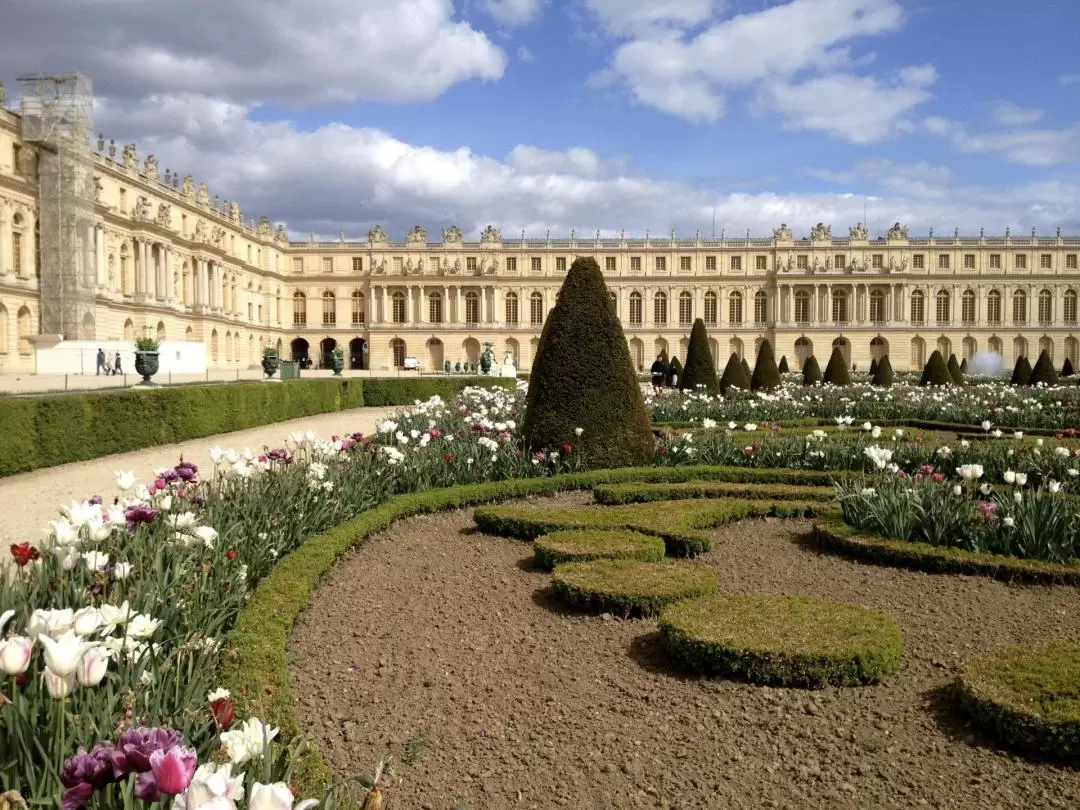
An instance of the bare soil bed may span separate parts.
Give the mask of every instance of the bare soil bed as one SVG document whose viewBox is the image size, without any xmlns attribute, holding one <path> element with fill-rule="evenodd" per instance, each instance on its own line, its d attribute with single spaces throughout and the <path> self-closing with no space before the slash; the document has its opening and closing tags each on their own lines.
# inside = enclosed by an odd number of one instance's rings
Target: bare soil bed
<svg viewBox="0 0 1080 810">
<path fill-rule="evenodd" d="M 716 548 L 702 559 L 716 568 L 722 593 L 808 594 L 883 610 L 895 619 L 906 635 L 902 668 L 885 685 L 813 691 L 762 688 L 731 681 L 684 677 L 665 663 L 653 621 L 628 621 L 564 611 L 544 593 L 549 576 L 531 567 L 531 545 L 475 532 L 470 510 L 403 521 L 343 559 L 324 580 L 294 632 L 291 660 L 292 686 L 302 726 L 339 776 L 370 772 L 388 750 L 395 756 L 389 806 L 398 810 L 533 808 L 908 808 L 1068 808 L 1080 805 L 1080 770 L 1028 761 L 1000 752 L 959 720 L 947 692 L 958 662 L 976 653 L 1014 642 L 1050 636 L 1079 637 L 1080 589 L 1050 586 L 1015 586 L 986 579 L 928 574 L 863 564 L 817 553 L 803 538 L 810 524 L 799 521 L 749 521 L 713 531 Z M 589 495 L 569 495 L 550 502 L 589 505 Z"/>
</svg>

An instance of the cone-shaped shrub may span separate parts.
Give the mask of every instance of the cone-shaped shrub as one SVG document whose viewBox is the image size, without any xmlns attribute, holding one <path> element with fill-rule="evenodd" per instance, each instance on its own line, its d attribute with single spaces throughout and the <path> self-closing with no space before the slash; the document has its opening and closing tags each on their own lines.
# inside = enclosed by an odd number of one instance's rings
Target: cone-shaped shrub
<svg viewBox="0 0 1080 810">
<path fill-rule="evenodd" d="M 744 372 L 748 381 L 752 379 L 752 371 L 749 366 L 745 358 L 742 358 L 740 362 Z"/>
<path fill-rule="evenodd" d="M 751 390 L 769 390 L 777 387 L 781 383 L 779 370 L 776 364 L 772 346 L 769 340 L 765 339 L 761 343 L 751 379 Z"/>
<path fill-rule="evenodd" d="M 1055 385 L 1058 381 L 1058 376 L 1048 353 L 1044 348 L 1040 353 L 1034 366 L 1031 373 L 1028 384 L 1033 385 L 1041 383 L 1045 385 Z"/>
<path fill-rule="evenodd" d="M 948 367 L 939 350 L 934 350 L 924 367 L 922 376 L 920 380 L 920 386 L 943 386 L 953 384 L 953 379 Z"/>
<path fill-rule="evenodd" d="M 954 353 L 950 355 L 947 365 L 950 375 L 954 383 L 958 385 L 963 385 L 963 373 Z"/>
<path fill-rule="evenodd" d="M 1063 364 L 1060 376 L 1063 378 L 1071 376 L 1075 373 L 1070 358 L 1066 357 Z"/>
<path fill-rule="evenodd" d="M 876 369 L 871 381 L 874 386 L 887 387 L 893 385 L 894 375 L 888 355 L 884 355 L 879 361 Z"/>
<path fill-rule="evenodd" d="M 833 348 L 831 355 L 823 376 L 823 382 L 837 386 L 846 386 L 851 384 L 850 376 L 846 362 L 839 346 Z"/>
<path fill-rule="evenodd" d="M 699 317 L 694 323 L 691 332 L 686 357 L 686 364 L 679 379 L 679 390 L 694 390 L 699 386 L 703 386 L 705 391 L 712 395 L 718 393 L 720 389 L 716 373 L 716 365 L 711 350 L 704 321 Z"/>
<path fill-rule="evenodd" d="M 778 366 L 778 370 L 780 374 L 785 374 L 789 373 L 789 367 L 788 363 L 786 359 L 786 355 L 781 357 Z"/>
<path fill-rule="evenodd" d="M 814 355 L 810 355 L 803 364 L 803 384 L 807 386 L 822 383 L 822 374 L 818 363 Z"/>
<path fill-rule="evenodd" d="M 869 374 L 871 379 L 876 372 L 878 367 L 878 361 L 876 357 L 872 358 L 869 369 Z"/>
<path fill-rule="evenodd" d="M 649 419 L 622 327 L 612 306 L 599 264 L 592 258 L 584 257 L 574 260 L 543 330 L 531 370 L 522 431 L 532 450 L 557 449 L 569 444 L 581 449 L 588 468 L 603 468 L 647 465 L 652 462 L 655 444 Z M 583 428 L 580 438 L 574 431 Z"/>
<path fill-rule="evenodd" d="M 681 380 L 683 373 L 683 367 L 677 357 L 671 359 L 669 366 L 669 375 L 667 379 L 668 384 L 671 385 L 674 380 Z"/>
<path fill-rule="evenodd" d="M 1028 385 L 1032 370 L 1029 362 L 1025 356 L 1020 356 L 1017 360 L 1010 380 L 1010 384 L 1016 386 L 1024 386 Z"/>
<path fill-rule="evenodd" d="M 968 367 L 967 362 L 967 358 L 964 358 L 960 364 L 960 370 L 962 374 L 966 374 Z"/>
<path fill-rule="evenodd" d="M 745 372 L 744 364 L 733 351 L 730 357 L 720 381 L 720 392 L 726 395 L 731 387 L 736 387 L 742 390 L 749 390 L 750 386 L 750 376 Z"/>
</svg>

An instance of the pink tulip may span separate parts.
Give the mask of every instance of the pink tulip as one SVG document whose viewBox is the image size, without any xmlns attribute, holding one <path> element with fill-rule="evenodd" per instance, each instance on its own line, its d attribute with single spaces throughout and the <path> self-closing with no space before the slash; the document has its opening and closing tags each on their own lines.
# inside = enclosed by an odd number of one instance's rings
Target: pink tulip
<svg viewBox="0 0 1080 810">
<path fill-rule="evenodd" d="M 150 756 L 151 770 L 158 789 L 162 794 L 177 795 L 182 793 L 187 789 L 193 778 L 197 763 L 197 754 L 195 749 L 177 745 L 165 750 L 156 750 Z"/>
<path fill-rule="evenodd" d="M 30 638 L 19 636 L 14 636 L 4 640 L 0 640 L 0 671 L 8 675 L 20 675 L 26 672 L 31 659 L 33 642 Z"/>
</svg>

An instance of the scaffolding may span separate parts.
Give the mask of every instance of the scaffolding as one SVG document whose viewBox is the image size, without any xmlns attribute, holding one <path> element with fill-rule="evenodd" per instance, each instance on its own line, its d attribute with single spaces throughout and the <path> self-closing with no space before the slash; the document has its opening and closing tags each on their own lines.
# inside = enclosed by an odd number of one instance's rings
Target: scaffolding
<svg viewBox="0 0 1080 810">
<path fill-rule="evenodd" d="M 40 299 L 40 333 L 58 335 L 68 340 L 93 340 L 95 336 L 94 302 L 97 277 L 94 210 L 96 195 L 91 142 L 93 130 L 93 94 L 91 80 L 77 73 L 66 75 L 36 75 L 20 77 L 22 129 L 22 141 L 36 147 L 39 200 L 38 223 L 38 264 Z"/>
</svg>

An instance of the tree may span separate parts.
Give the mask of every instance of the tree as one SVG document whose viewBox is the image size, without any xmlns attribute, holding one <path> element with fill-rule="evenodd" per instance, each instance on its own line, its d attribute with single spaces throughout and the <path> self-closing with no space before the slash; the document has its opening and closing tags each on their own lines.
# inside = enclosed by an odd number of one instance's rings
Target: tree
<svg viewBox="0 0 1080 810">
<path fill-rule="evenodd" d="M 959 385 L 963 385 L 963 373 L 954 353 L 951 353 L 947 365 L 948 370 L 952 379 L 955 384 Z"/>
<path fill-rule="evenodd" d="M 1063 364 L 1060 376 L 1063 378 L 1071 376 L 1075 373 L 1070 358 L 1066 357 Z"/>
<path fill-rule="evenodd" d="M 925 365 L 922 376 L 920 380 L 920 386 L 944 386 L 953 384 L 953 379 L 948 367 L 939 350 L 935 349 Z"/>
<path fill-rule="evenodd" d="M 720 390 L 722 394 L 726 395 L 731 387 L 735 387 L 742 390 L 749 390 L 750 386 L 750 377 L 746 372 L 744 366 L 744 362 L 740 360 L 737 354 L 733 352 L 728 361 L 720 381 Z"/>
<path fill-rule="evenodd" d="M 810 355 L 803 364 L 803 384 L 808 386 L 818 384 L 822 382 L 822 374 L 818 363 L 814 355 Z"/>
<path fill-rule="evenodd" d="M 694 390 L 701 386 L 711 395 L 717 394 L 720 390 L 715 363 L 711 350 L 704 321 L 699 317 L 694 323 L 691 332 L 686 357 L 686 364 L 679 378 L 679 390 Z"/>
<path fill-rule="evenodd" d="M 779 361 L 778 370 L 781 375 L 789 373 L 789 367 L 788 363 L 786 359 L 786 355 L 783 355 Z"/>
<path fill-rule="evenodd" d="M 838 346 L 834 346 L 823 376 L 823 382 L 837 386 L 846 386 L 851 384 L 850 374 L 843 354 Z"/>
<path fill-rule="evenodd" d="M 522 432 L 531 450 L 556 450 L 568 444 L 580 448 L 586 465 L 591 468 L 642 466 L 652 463 L 655 447 L 651 424 L 620 322 L 612 306 L 599 264 L 591 257 L 577 258 L 568 272 L 543 330 L 531 369 Z"/>
<path fill-rule="evenodd" d="M 1020 356 L 1017 360 L 1010 380 L 1010 384 L 1016 386 L 1024 386 L 1028 385 L 1032 370 L 1029 362 L 1025 356 Z"/>
<path fill-rule="evenodd" d="M 760 345 L 755 365 L 751 379 L 751 390 L 770 390 L 780 385 L 780 373 L 775 361 L 773 349 L 768 339 L 764 339 Z"/>
<path fill-rule="evenodd" d="M 888 387 L 892 385 L 894 380 L 894 376 L 888 354 L 881 357 L 871 381 L 872 385 L 882 387 Z"/>
<path fill-rule="evenodd" d="M 871 379 L 876 372 L 878 367 L 878 361 L 876 357 L 872 358 L 869 369 L 869 374 Z"/>
<path fill-rule="evenodd" d="M 1058 381 L 1058 376 L 1048 352 L 1045 349 L 1040 352 L 1035 365 L 1031 373 L 1028 383 L 1030 385 L 1035 385 L 1039 383 L 1046 385 L 1055 385 Z"/>
</svg>

